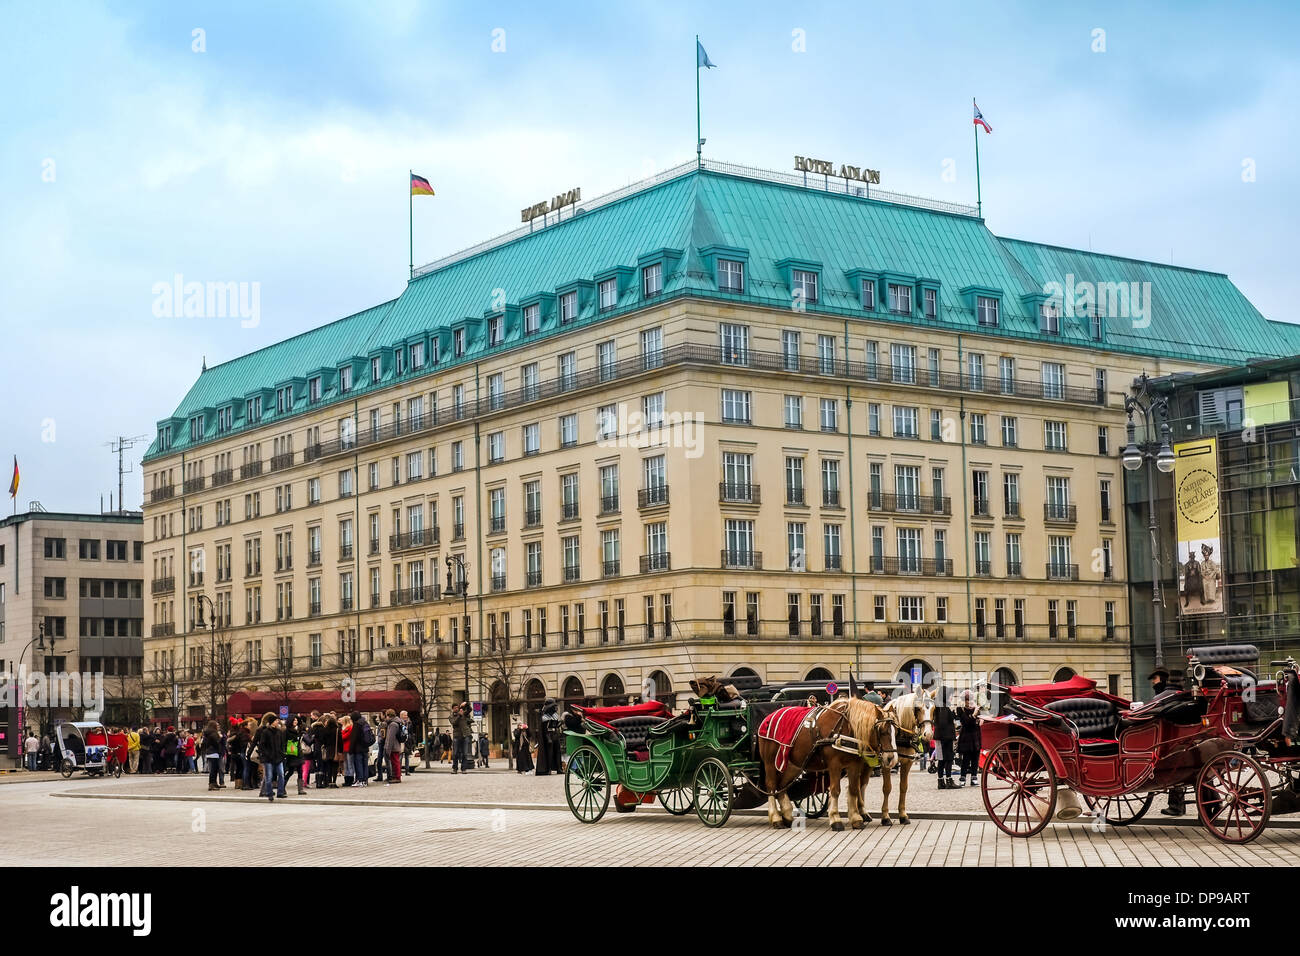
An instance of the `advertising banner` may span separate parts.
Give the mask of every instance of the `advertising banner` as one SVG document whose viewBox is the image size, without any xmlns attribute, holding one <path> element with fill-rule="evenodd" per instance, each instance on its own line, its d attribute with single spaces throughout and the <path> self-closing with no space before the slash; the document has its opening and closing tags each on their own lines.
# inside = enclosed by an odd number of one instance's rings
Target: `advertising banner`
<svg viewBox="0 0 1300 956">
<path fill-rule="evenodd" d="M 1217 452 L 1217 440 L 1213 437 L 1175 444 L 1175 498 L 1179 613 L 1186 615 L 1216 614 L 1223 611 Z"/>
</svg>

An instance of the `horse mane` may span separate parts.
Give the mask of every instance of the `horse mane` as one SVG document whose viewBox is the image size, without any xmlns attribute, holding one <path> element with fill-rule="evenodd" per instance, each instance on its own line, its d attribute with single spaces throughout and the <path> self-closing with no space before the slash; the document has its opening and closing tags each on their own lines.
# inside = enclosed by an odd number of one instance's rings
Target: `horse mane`
<svg viewBox="0 0 1300 956">
<path fill-rule="evenodd" d="M 839 700 L 830 705 L 832 709 L 844 714 L 848 719 L 853 737 L 860 741 L 869 741 L 876 722 L 883 718 L 884 712 L 880 707 L 872 702 L 857 698 L 850 698 L 845 700 Z"/>
</svg>

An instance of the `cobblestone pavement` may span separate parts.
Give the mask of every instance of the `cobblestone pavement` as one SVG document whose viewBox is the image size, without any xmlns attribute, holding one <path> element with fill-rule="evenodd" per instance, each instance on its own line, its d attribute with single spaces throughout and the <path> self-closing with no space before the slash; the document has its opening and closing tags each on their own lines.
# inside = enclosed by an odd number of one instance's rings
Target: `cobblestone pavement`
<svg viewBox="0 0 1300 956">
<path fill-rule="evenodd" d="M 1225 847 L 1196 826 L 1140 825 L 1097 832 L 1085 824 L 1056 824 L 1031 840 L 1014 840 L 998 833 L 979 811 L 978 791 L 939 792 L 930 785 L 917 788 L 911 809 L 919 815 L 912 825 L 835 833 L 820 819 L 802 829 L 771 831 L 762 815 L 736 814 L 721 830 L 707 831 L 694 816 L 675 818 L 648 806 L 629 816 L 610 812 L 596 825 L 584 825 L 554 808 L 563 799 L 561 778 L 526 778 L 496 770 L 459 777 L 442 770 L 414 775 L 410 784 L 312 792 L 272 803 L 230 790 L 208 794 L 205 778 L 169 776 L 100 781 L 51 779 L 29 780 L 0 788 L 0 865 L 488 865 L 843 865 L 892 866 L 973 865 L 1178 866 L 1300 866 L 1300 832 L 1278 825 L 1246 848 Z"/>
</svg>

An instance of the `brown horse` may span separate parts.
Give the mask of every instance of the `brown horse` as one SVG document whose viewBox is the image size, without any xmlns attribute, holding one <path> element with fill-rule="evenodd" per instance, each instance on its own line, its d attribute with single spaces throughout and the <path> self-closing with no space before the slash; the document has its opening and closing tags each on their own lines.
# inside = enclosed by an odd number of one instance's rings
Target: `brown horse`
<svg viewBox="0 0 1300 956">
<path fill-rule="evenodd" d="M 899 773 L 898 815 L 900 824 L 905 826 L 910 824 L 906 809 L 906 798 L 908 787 L 908 775 L 914 760 L 919 757 L 933 733 L 932 721 L 935 704 L 933 697 L 923 692 L 907 694 L 890 700 L 883 709 L 886 717 L 892 719 L 896 726 L 896 751 Z M 891 769 L 882 765 L 881 771 L 883 795 L 881 826 L 893 825 L 889 813 L 889 800 L 892 789 Z M 862 778 L 862 801 L 865 806 L 865 791 L 871 775 L 869 770 Z"/>
<path fill-rule="evenodd" d="M 764 767 L 764 789 L 769 794 L 768 819 L 773 827 L 791 827 L 793 820 L 793 808 L 788 795 L 789 788 L 802 773 L 825 773 L 829 781 L 829 821 L 832 830 L 841 831 L 845 828 L 839 813 L 840 780 L 847 775 L 848 812 L 851 829 L 864 827 L 862 798 L 869 769 L 864 755 L 868 753 L 878 756 L 883 766 L 892 767 L 897 759 L 893 722 L 878 706 L 866 701 L 851 698 L 812 710 L 798 728 L 788 750 L 783 768 L 778 770 L 776 764 L 780 743 L 760 737 L 758 751 Z M 852 752 L 835 746 L 840 737 L 852 738 L 842 742 L 840 746 L 857 746 Z"/>
</svg>

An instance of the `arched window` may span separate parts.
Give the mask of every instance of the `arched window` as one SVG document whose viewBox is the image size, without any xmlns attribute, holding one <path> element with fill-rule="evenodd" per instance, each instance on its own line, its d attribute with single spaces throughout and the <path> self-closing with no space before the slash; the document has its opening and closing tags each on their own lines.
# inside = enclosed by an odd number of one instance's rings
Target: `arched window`
<svg viewBox="0 0 1300 956">
<path fill-rule="evenodd" d="M 811 682 L 834 681 L 834 676 L 827 668 L 818 667 L 809 671 L 804 680 Z"/>
<path fill-rule="evenodd" d="M 935 668 L 927 661 L 918 658 L 910 660 L 902 665 L 893 679 L 906 687 L 908 692 L 915 692 L 923 689 L 937 692 L 938 677 Z"/>
<path fill-rule="evenodd" d="M 539 680 L 534 678 L 527 683 L 525 690 L 525 719 L 531 733 L 535 735 L 540 729 L 540 718 L 542 705 L 546 696 L 545 685 Z"/>
<path fill-rule="evenodd" d="M 618 674 L 610 673 L 604 679 L 601 684 L 601 706 L 614 706 L 626 704 L 627 700 L 622 679 Z"/>
<path fill-rule="evenodd" d="M 990 676 L 989 698 L 990 704 L 990 712 L 996 716 L 1000 716 L 1004 713 L 1009 697 L 1006 688 L 1017 685 L 1019 681 L 1013 671 L 1006 667 L 995 670 Z"/>
<path fill-rule="evenodd" d="M 509 703 L 507 689 L 504 683 L 497 681 L 490 689 L 488 724 L 490 741 L 495 744 L 504 744 L 509 740 L 510 732 Z"/>
<path fill-rule="evenodd" d="M 1058 683 L 1067 681 L 1076 676 L 1076 671 L 1069 667 L 1061 667 L 1053 674 L 1052 683 Z"/>
<path fill-rule="evenodd" d="M 730 677 L 758 677 L 757 673 L 752 669 L 747 667 L 738 667 L 731 673 Z"/>
<path fill-rule="evenodd" d="M 575 676 L 571 676 L 565 680 L 562 690 L 562 701 L 566 704 L 577 704 L 582 705 L 586 703 L 583 686 L 581 680 Z"/>
<path fill-rule="evenodd" d="M 659 670 L 651 672 L 646 681 L 653 689 L 653 699 L 663 703 L 671 709 L 675 709 L 675 694 L 672 688 L 671 680 L 665 672 Z"/>
</svg>

